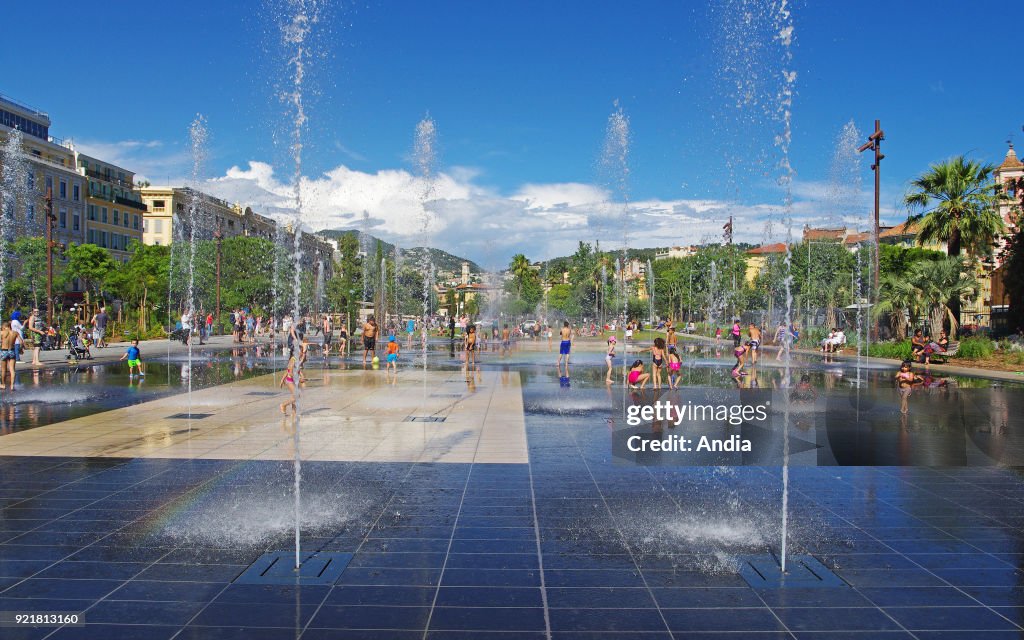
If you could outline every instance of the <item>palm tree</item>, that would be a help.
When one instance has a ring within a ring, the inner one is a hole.
[[[524,254],[520,253],[513,256],[510,263],[510,271],[517,284],[518,292],[521,298],[522,292],[522,286],[523,282],[530,272],[530,262]]]
[[[997,206],[1006,198],[1001,188],[990,179],[995,166],[958,156],[943,162],[931,165],[928,171],[911,182],[911,189],[903,199],[909,211],[908,224],[918,224],[917,243],[922,245],[930,241],[946,242],[948,256],[959,256],[963,250],[976,259],[991,255],[994,240],[1006,230]],[[951,300],[950,308],[955,320],[959,323],[960,299]]]
[[[904,275],[888,273],[881,278],[878,303],[872,308],[872,315],[876,320],[883,316],[888,315],[892,330],[898,341],[907,338],[908,318],[911,324],[915,324],[919,311],[918,306],[920,302],[916,290]]]
[[[979,290],[978,282],[971,267],[960,256],[950,256],[937,260],[923,260],[913,265],[908,279],[918,298],[925,307],[932,336],[937,336],[942,329],[944,322],[948,320],[951,329],[950,335],[955,338],[959,320],[953,307],[955,302],[958,309],[961,301],[967,302],[977,297]]]

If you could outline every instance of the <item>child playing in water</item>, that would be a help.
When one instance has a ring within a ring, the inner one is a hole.
[[[475,325],[470,325],[467,329],[464,339],[464,344],[466,355],[466,363],[467,367],[475,363],[476,358],[477,338],[476,329]]]
[[[391,370],[392,368],[396,374],[397,372],[397,360],[400,350],[400,346],[394,335],[389,335],[388,344],[386,350],[386,370]]]
[[[750,349],[749,343],[737,346],[734,350],[734,355],[736,358],[736,363],[732,370],[732,375],[735,377],[744,376],[748,374],[743,369],[746,359],[746,355]]]
[[[722,335],[722,331],[721,327],[717,327],[715,331],[715,337],[716,343],[720,342],[721,340]]]
[[[642,360],[634,360],[627,377],[628,384],[630,388],[636,389],[638,384],[640,389],[642,389],[651,376],[644,372],[644,365]]]
[[[680,377],[681,363],[681,359],[675,346],[668,346],[668,353],[667,357],[669,376],[669,389],[678,389],[678,381]]]
[[[280,409],[283,414],[288,415],[287,408],[290,404],[294,412],[296,409],[296,384],[294,371],[296,364],[296,360],[294,356],[290,356],[287,368],[281,380],[279,388],[287,385],[291,395],[290,399],[280,404]]]
[[[134,368],[137,368],[140,376],[144,376],[145,375],[142,369],[141,357],[138,339],[133,339],[125,354],[123,354],[119,361],[123,361],[127,359],[129,366],[129,377],[132,377]]]
[[[665,342],[663,338],[659,337],[654,339],[653,346],[641,351],[651,351],[652,355],[652,362],[653,386],[660,389],[661,383],[661,373],[665,360]]]
[[[606,357],[607,367],[606,384],[612,384],[613,382],[612,375],[613,363],[616,353],[616,337],[613,335],[608,338],[607,343],[607,348]]]
[[[914,386],[922,383],[923,379],[912,371],[911,361],[904,361],[895,377],[900,397],[900,413],[907,414],[909,410],[908,403],[909,397]]]

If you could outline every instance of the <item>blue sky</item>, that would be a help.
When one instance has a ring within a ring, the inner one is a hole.
[[[604,190],[597,166],[609,115],[617,99],[630,120],[630,241],[638,245],[681,244],[710,239],[730,212],[738,218],[738,238],[762,240],[762,222],[782,202],[773,141],[781,125],[770,116],[782,68],[796,70],[791,163],[796,171],[794,221],[835,222],[869,206],[868,193],[839,204],[828,198],[837,134],[850,119],[865,133],[879,117],[886,132],[882,203],[891,222],[903,219],[897,204],[908,180],[936,161],[962,152],[999,163],[1009,134],[1020,136],[1022,91],[1002,63],[1017,56],[1016,35],[999,27],[1014,22],[982,2],[792,2],[792,62],[783,62],[767,2],[724,0],[709,8],[700,3],[544,2],[488,3],[470,2],[330,4],[310,39],[319,52],[310,64],[306,98],[310,118],[305,153],[311,227],[352,225],[367,211],[372,232],[410,245],[421,239],[408,221],[421,205],[410,156],[415,124],[429,112],[439,128],[439,177],[429,209],[432,241],[484,262],[501,263],[516,249],[538,259],[564,252],[579,240],[600,234],[607,244],[622,243],[616,191]],[[37,28],[10,29],[0,43],[4,72],[0,92],[51,113],[53,132],[161,183],[182,181],[190,172],[186,130],[197,111],[207,116],[211,137],[206,187],[230,199],[244,200],[286,214],[291,169],[283,140],[292,117],[275,95],[287,78],[278,24],[287,11],[278,3],[180,1],[173,3],[107,2],[90,17],[79,3],[46,2],[35,15],[50,34],[73,34],[65,46],[41,46]],[[871,185],[867,158],[841,180]],[[735,78],[758,95],[736,111]]]

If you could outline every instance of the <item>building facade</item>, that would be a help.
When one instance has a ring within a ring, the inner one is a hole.
[[[143,222],[147,208],[134,184],[134,173],[105,161],[76,152],[76,165],[80,174],[87,180],[85,228],[85,242],[108,249],[113,258],[120,262],[128,262],[130,255],[131,242],[143,242]]]

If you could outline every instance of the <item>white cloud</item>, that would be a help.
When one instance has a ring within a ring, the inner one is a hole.
[[[721,241],[723,224],[733,216],[735,240],[748,242],[779,241],[786,237],[781,206],[770,203],[739,203],[710,199],[646,199],[629,203],[628,207],[608,200],[608,191],[596,185],[578,183],[524,184],[508,196],[478,183],[482,174],[470,167],[458,167],[437,175],[432,185],[402,169],[381,170],[374,173],[357,171],[341,165],[320,176],[302,179],[303,223],[311,229],[364,228],[364,212],[368,218],[367,232],[403,246],[416,246],[425,242],[492,267],[504,266],[512,254],[522,251],[534,260],[572,253],[578,241],[600,241],[604,248],[621,248],[624,237],[632,247],[666,246]],[[294,210],[294,193],[291,185],[277,176],[270,164],[251,160],[246,168],[232,167],[221,177],[208,181],[204,188],[219,197],[253,206],[256,210],[273,215],[292,217]],[[795,185],[792,212],[793,235],[798,237],[803,225],[829,221],[821,185]],[[852,228],[867,228],[866,211],[863,221],[852,219],[845,221]],[[422,230],[423,220],[429,221],[427,235]]]

